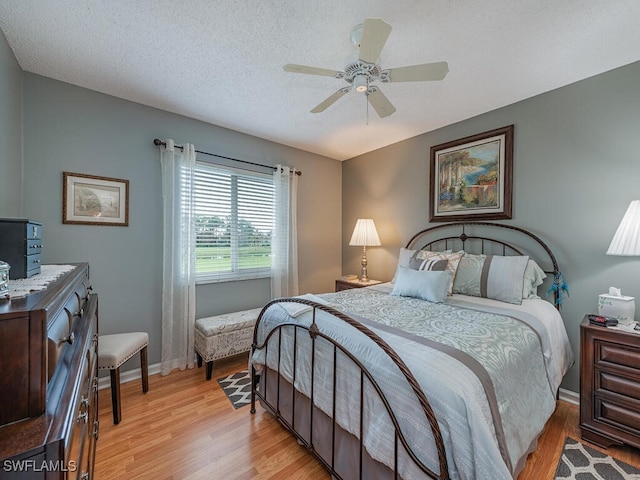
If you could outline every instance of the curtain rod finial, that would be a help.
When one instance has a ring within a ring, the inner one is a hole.
[[[164,144],[164,142],[163,142],[157,138],[153,140],[153,142],[155,146],[159,146]]]

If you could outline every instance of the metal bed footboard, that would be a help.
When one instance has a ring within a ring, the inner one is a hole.
[[[324,466],[337,479],[344,479],[336,470],[335,462],[336,454],[336,432],[340,427],[336,420],[336,387],[337,365],[336,358],[339,350],[360,369],[360,399],[359,403],[360,431],[357,437],[359,444],[359,480],[367,480],[363,476],[363,458],[366,453],[363,443],[364,395],[364,383],[366,378],[377,394],[385,407],[394,429],[394,465],[392,469],[394,480],[399,478],[398,450],[400,443],[414,464],[430,478],[438,480],[449,480],[449,474],[443,438],[433,411],[426,396],[408,367],[392,348],[381,338],[361,323],[345,314],[328,306],[300,298],[284,298],[271,301],[262,310],[255,326],[252,352],[265,349],[265,362],[263,375],[269,375],[268,358],[269,340],[284,327],[293,328],[293,354],[292,409],[291,422],[281,412],[280,380],[278,381],[275,402],[258,389],[259,375],[254,366],[251,366],[251,413],[256,413],[255,402],[257,397],[278,419]],[[316,313],[320,309],[345,322],[373,341],[396,365],[410,386],[430,426],[438,457],[438,472],[433,471],[419,459],[400,428],[397,417],[378,383],[364,365],[345,347],[339,344],[336,340],[320,331],[316,322]],[[332,442],[330,458],[324,458],[314,446],[313,438],[315,350],[316,338],[321,338],[333,345],[333,413],[330,417],[332,424]],[[310,353],[311,377],[311,387],[308,417],[309,425],[304,427],[311,433],[307,439],[299,433],[300,427],[295,425],[296,394],[297,350],[298,335],[310,335],[312,347]],[[290,302],[303,304],[312,307],[312,322],[309,326],[293,322],[282,323],[269,332],[262,343],[258,344],[258,331],[265,312],[271,305],[282,302]],[[277,345],[277,374],[280,378],[282,335],[278,335]],[[267,386],[266,377],[263,384]]]

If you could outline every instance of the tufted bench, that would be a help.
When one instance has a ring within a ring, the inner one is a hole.
[[[197,356],[198,367],[202,366],[203,359],[206,363],[206,379],[211,380],[214,360],[234,355],[243,352],[249,351],[252,343],[254,327],[262,307],[253,309],[235,312],[197,319],[195,325],[194,343]]]

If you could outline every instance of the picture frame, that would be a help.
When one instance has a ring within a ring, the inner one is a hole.
[[[453,221],[494,220],[512,218],[512,185],[514,124],[434,146],[430,150],[430,222]]]
[[[129,220],[129,180],[66,172],[63,172],[63,224],[118,226],[128,226]]]

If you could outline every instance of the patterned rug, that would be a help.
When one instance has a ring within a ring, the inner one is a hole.
[[[640,470],[634,467],[595,450],[571,438],[567,438],[565,444],[563,452],[556,471],[555,480],[640,480]]]
[[[230,375],[217,380],[223,390],[235,409],[237,409],[250,403],[250,396],[251,392],[250,381],[250,375],[247,369]]]

